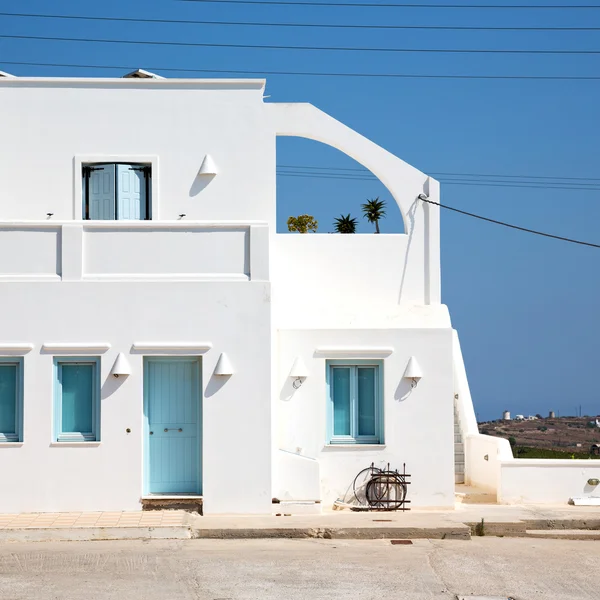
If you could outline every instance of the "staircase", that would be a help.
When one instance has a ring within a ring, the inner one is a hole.
[[[465,480],[465,462],[464,443],[460,427],[460,423],[456,408],[454,406],[454,453],[455,475],[455,484],[464,484]]]

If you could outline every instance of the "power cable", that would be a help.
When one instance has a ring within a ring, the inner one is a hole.
[[[565,237],[551,234],[523,227],[475,214],[430,200],[423,195],[419,195],[419,199],[427,203],[474,218],[506,227],[517,230],[541,236],[576,244],[596,248],[600,248],[600,244],[596,244],[588,242]]]
[[[578,180],[585,181],[596,181],[600,182],[600,178],[582,177],[550,176],[541,176],[517,174],[518,175],[511,174],[507,175],[503,174],[459,173],[427,171],[431,175],[451,176],[464,177],[482,177],[517,178],[540,179]],[[371,172],[364,167],[358,168],[357,167],[351,168],[326,167],[310,165],[279,165],[280,168],[307,169],[329,170],[342,171],[355,171],[369,173]]]
[[[550,185],[539,182],[539,185],[534,182],[494,182],[471,180],[440,179],[440,183],[444,185],[472,186],[485,187],[496,187],[534,189],[553,190],[582,191],[595,191],[600,192],[600,186],[593,187],[593,183],[586,187],[585,184],[562,184]],[[353,181],[377,181],[375,177],[323,174],[277,171],[278,175],[289,177],[316,179],[348,180]]]
[[[600,31],[600,27],[551,27],[479,26],[416,25],[362,24],[342,24],[258,22],[217,21],[169,19],[147,18],[111,17],[75,15],[64,15],[0,12],[0,16],[9,17],[72,20],[115,22],[155,23],[166,24],[205,25],[230,26],[273,27],[345,29],[409,30],[445,30],[468,31]]]
[[[441,74],[401,74],[379,73],[346,73],[334,72],[280,71],[205,69],[162,67],[147,66],[146,69],[152,71],[191,73],[207,73],[255,75],[268,75],[334,77],[385,78],[416,79],[500,80],[532,80],[591,81],[600,80],[600,76],[540,76],[518,75],[463,75]],[[56,68],[103,69],[135,70],[140,66],[72,64],[74,63],[48,63],[17,61],[0,61],[4,65],[49,67]]]
[[[353,7],[380,8],[429,8],[452,9],[530,9],[534,10],[543,9],[559,9],[563,10],[580,9],[600,9],[600,5],[490,5],[468,4],[426,4],[404,3],[362,3],[330,2],[301,1],[265,0],[179,0],[185,2],[212,3],[243,4],[268,5],[298,6]]]
[[[262,44],[253,45],[243,44],[233,44],[147,40],[120,40],[97,38],[80,38],[20,35],[0,34],[1,39],[21,39],[28,40],[115,44],[190,47],[232,48],[247,49],[286,50],[331,51],[357,52],[428,53],[443,54],[447,53],[456,54],[510,54],[551,55],[600,55],[600,50],[541,50],[519,49],[443,49],[421,48],[385,48],[363,47],[303,46],[270,45]]]

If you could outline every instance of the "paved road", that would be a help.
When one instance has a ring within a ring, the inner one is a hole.
[[[391,545],[389,541],[274,540],[214,541],[209,540],[30,543],[3,544],[0,548],[0,598],[8,600],[138,600],[249,600],[343,600],[452,599],[458,594],[513,596],[521,600],[596,600],[600,595],[600,542],[495,538],[476,538],[470,541],[416,541],[410,546]]]

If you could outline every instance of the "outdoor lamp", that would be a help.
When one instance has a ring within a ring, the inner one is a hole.
[[[403,378],[411,380],[411,388],[415,388],[419,382],[423,375],[421,368],[414,356],[411,356],[409,360],[403,376]]]
[[[131,368],[128,362],[126,357],[123,353],[119,353],[112,368],[111,373],[113,377],[117,378],[121,376],[129,376],[131,373]]]
[[[292,386],[296,389],[300,388],[304,381],[308,375],[308,370],[301,357],[296,357],[289,375],[289,377],[293,379]]]
[[[198,174],[200,175],[215,176],[218,172],[217,167],[212,157],[208,153],[204,158],[200,167]]]
[[[234,372],[233,367],[228,357],[225,353],[221,353],[221,354],[218,360],[214,371],[214,375],[219,376],[231,376]]]

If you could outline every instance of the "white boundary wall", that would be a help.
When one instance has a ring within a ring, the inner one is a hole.
[[[508,439],[479,434],[465,368],[457,333],[453,331],[453,340],[455,395],[455,402],[465,446],[465,483],[495,495],[500,504],[522,504],[567,503],[571,497],[600,497],[600,487],[588,484],[589,479],[600,479],[600,460],[559,460],[537,459],[514,459]]]

